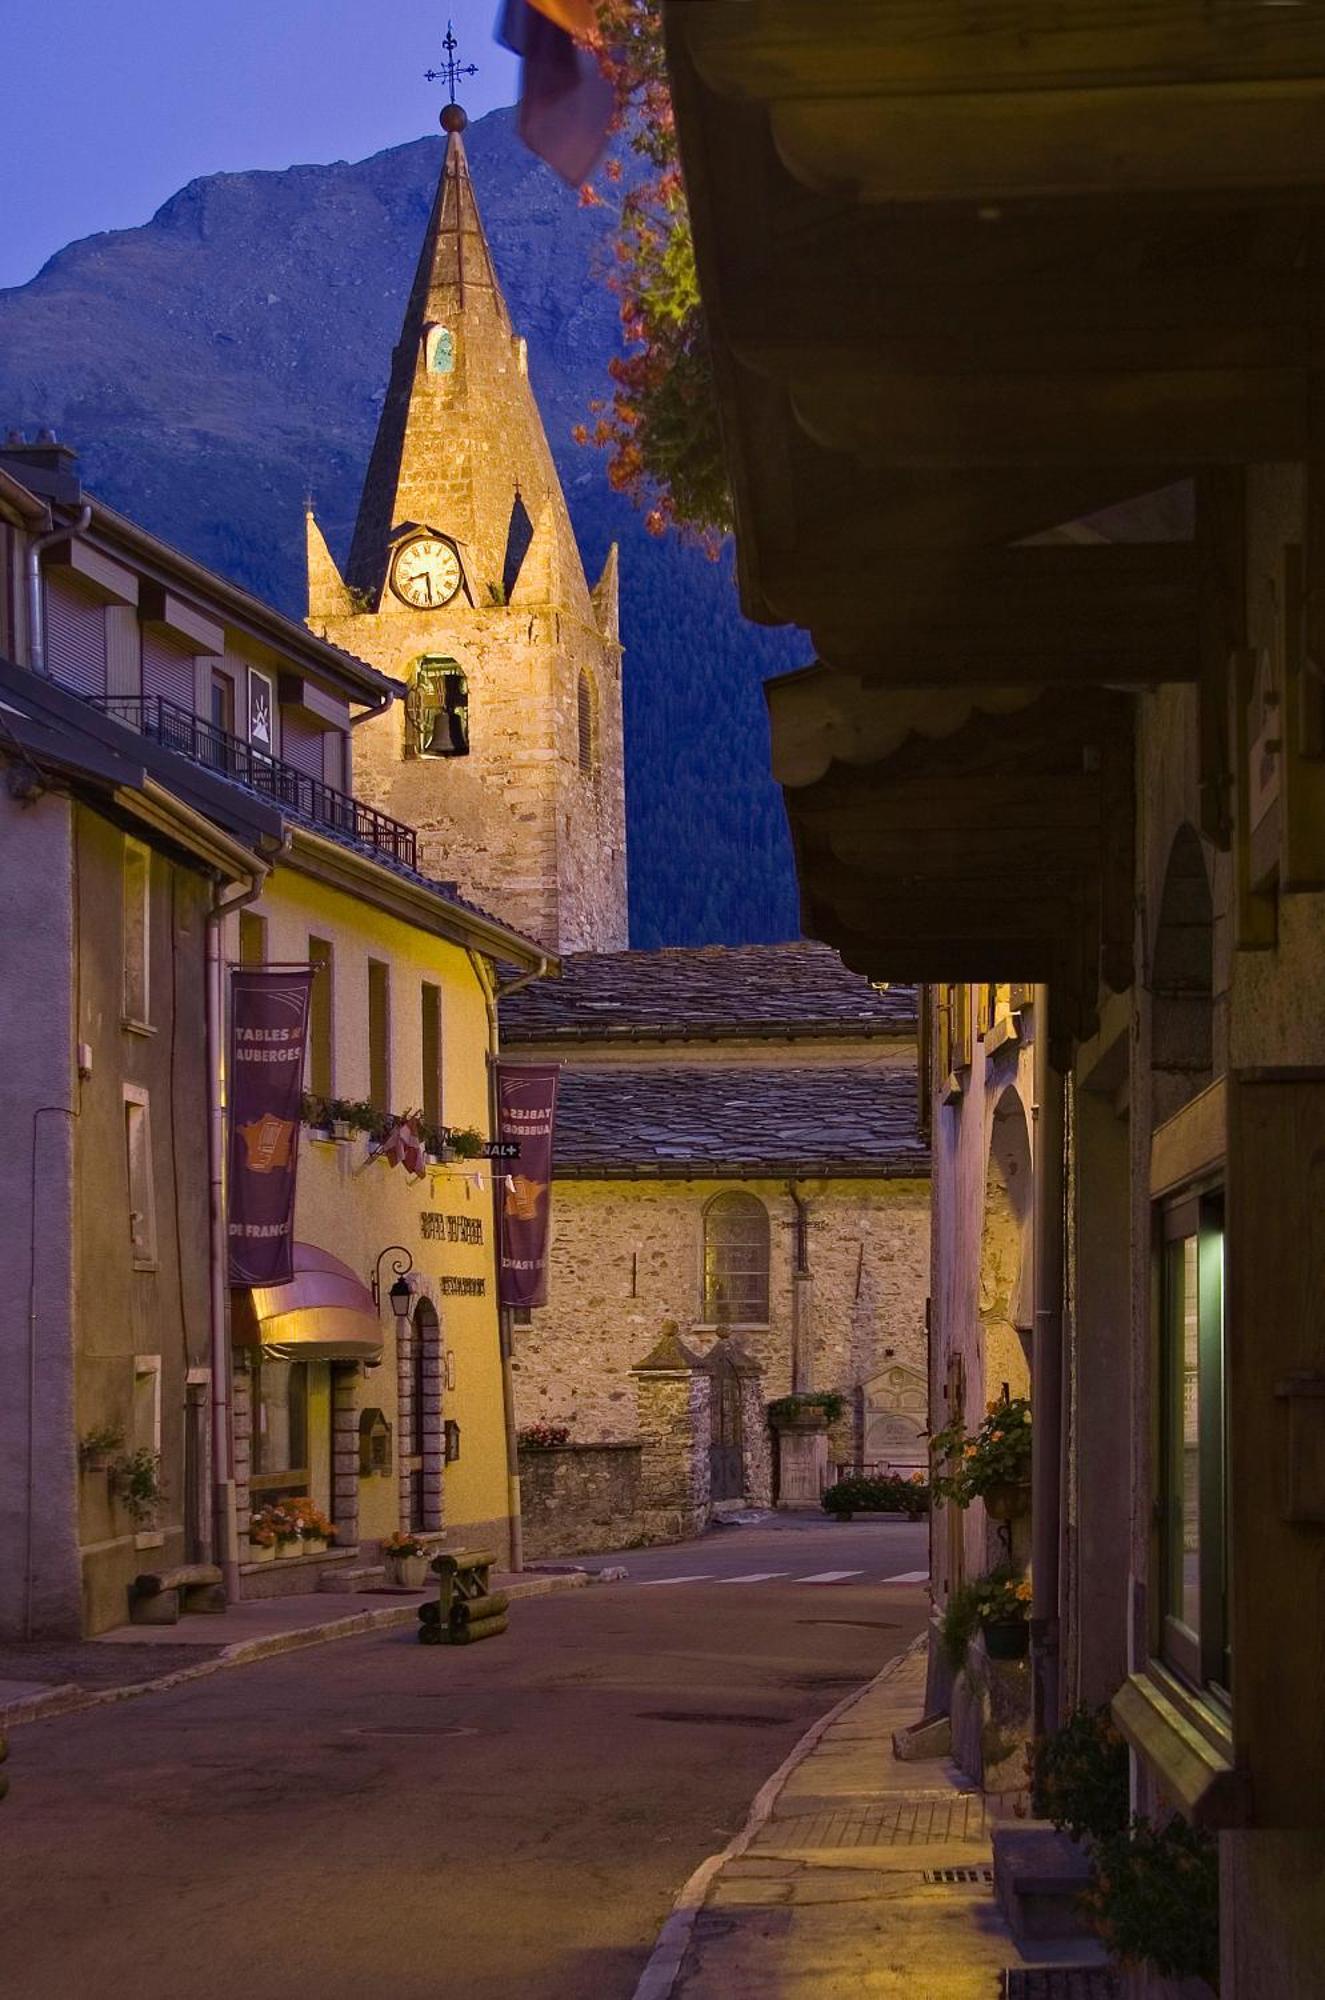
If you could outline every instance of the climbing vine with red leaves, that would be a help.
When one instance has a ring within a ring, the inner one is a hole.
[[[576,427],[576,439],[607,450],[609,484],[643,508],[648,531],[660,535],[672,528],[703,543],[713,555],[732,526],[731,500],[723,460],[711,361],[697,277],[657,0],[598,0],[598,60],[615,93],[614,146],[602,169],[601,186],[587,185],[580,194],[585,205],[618,204],[607,280],[618,297],[625,352],[609,361],[612,393],[590,405],[591,422]],[[627,173],[628,155],[639,164]]]

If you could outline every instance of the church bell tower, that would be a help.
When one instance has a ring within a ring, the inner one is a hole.
[[[446,138],[442,170],[393,363],[343,579],[310,510],[308,521],[308,624],[326,638],[408,684],[408,699],[355,729],[355,791],[366,801],[419,830],[420,867],[556,952],[621,949],[628,945],[621,675],[615,547],[595,588],[589,589],[528,375],[525,343],[513,330],[478,211],[463,142],[466,114],[453,101],[440,114]]]

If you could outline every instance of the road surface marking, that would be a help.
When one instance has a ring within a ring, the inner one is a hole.
[[[758,1583],[786,1576],[788,1572],[763,1572],[761,1573],[752,1573],[717,1579],[724,1582],[739,1584],[747,1584]]]
[[[890,1576],[881,1580],[886,1583],[907,1584],[926,1582],[930,1579],[928,1571],[913,1571]]]
[[[865,1574],[861,1569],[844,1571],[834,1570],[815,1574],[795,1579],[804,1583],[821,1584],[838,1582]]]
[[[713,1580],[710,1574],[694,1573],[696,1574],[650,1579],[641,1579],[638,1587],[661,1587],[667,1585]]]

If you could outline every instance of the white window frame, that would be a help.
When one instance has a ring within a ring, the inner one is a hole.
[[[151,919],[152,849],[144,843],[126,835],[123,847],[121,913],[122,929],[121,972],[121,1019],[123,1027],[134,1032],[151,1032]],[[134,977],[131,982],[131,894],[136,907],[133,913],[137,924],[137,964],[132,966]]]
[[[130,1240],[133,1268],[139,1271],[153,1271],[158,1268],[155,1187],[153,1170],[150,1093],[139,1086],[123,1084],[126,1185]],[[141,1150],[141,1186],[135,1186],[135,1131],[140,1134],[137,1143]],[[134,1205],[136,1194],[143,1201],[142,1207]],[[135,1228],[134,1217],[139,1217],[139,1227]]]

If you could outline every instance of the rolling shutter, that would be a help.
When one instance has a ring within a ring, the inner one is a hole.
[[[53,679],[83,697],[103,697],[106,693],[106,627],[104,602],[62,580],[46,579],[46,646],[48,671]]]

